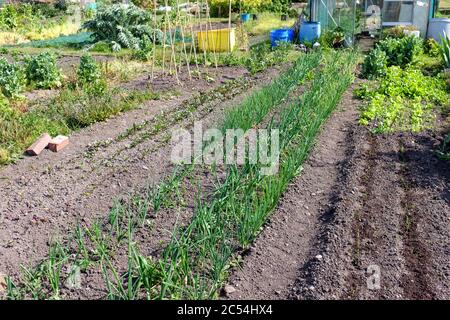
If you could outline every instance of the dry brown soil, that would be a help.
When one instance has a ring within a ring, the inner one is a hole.
[[[345,93],[340,105],[325,125],[300,176],[293,181],[264,229],[250,249],[244,254],[241,266],[234,269],[228,283],[237,290],[227,297],[237,299],[449,299],[450,290],[450,165],[438,158],[435,152],[442,140],[442,128],[417,134],[403,133],[384,135],[373,135],[365,128],[358,125],[358,106],[362,103],[351,95],[356,84]]]

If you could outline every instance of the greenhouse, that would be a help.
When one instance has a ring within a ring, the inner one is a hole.
[[[410,26],[419,31],[421,37],[433,37],[438,39],[439,37],[429,33],[429,28],[434,29],[434,24],[439,23],[446,23],[448,28],[449,22],[444,19],[435,19],[438,3],[434,0],[422,0],[418,1],[402,0],[345,0],[341,1],[331,0],[310,0],[305,14],[312,20],[320,23],[322,30],[328,30],[337,28],[341,28],[347,36],[352,36],[358,33],[365,31],[369,32],[373,34],[382,28],[400,26]]]

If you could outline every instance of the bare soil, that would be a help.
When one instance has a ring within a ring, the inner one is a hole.
[[[71,144],[58,154],[45,150],[37,157],[26,157],[14,164],[0,170],[0,256],[8,259],[0,259],[0,273],[8,275],[17,280],[20,276],[20,265],[34,265],[47,256],[48,246],[51,240],[62,238],[72,232],[77,222],[86,227],[99,219],[104,219],[115,200],[125,199],[145,188],[162,180],[173,172],[173,167],[169,159],[172,147],[166,139],[174,127],[189,128],[194,120],[202,120],[206,128],[222,117],[225,109],[234,105],[248,95],[247,88],[254,88],[268,83],[280,72],[280,68],[272,68],[252,77],[243,68],[220,68],[215,73],[215,83],[210,83],[204,79],[195,79],[180,86],[174,78],[159,77],[150,85],[156,89],[164,91],[177,87],[178,94],[165,100],[147,101],[139,108],[120,115],[105,122],[96,124],[73,134],[70,138]],[[208,92],[231,80],[236,80],[242,76],[247,85],[232,89],[223,96],[214,97],[200,106],[189,116],[179,120],[160,132],[154,133],[154,124],[162,118],[170,121],[173,114],[201,92]],[[170,211],[159,215],[152,221],[157,228],[145,236],[145,254],[154,255],[164,244],[177,224],[189,221],[190,217],[184,213],[174,214]],[[83,276],[84,290],[61,292],[64,298],[101,298],[104,294],[104,284],[101,274],[89,272]],[[149,85],[149,79],[144,77],[135,81],[129,86],[136,87]]]
[[[233,299],[447,299],[450,291],[450,188],[450,165],[436,157],[435,151],[442,141],[443,127],[418,134],[404,133],[385,135],[374,135],[357,123],[359,101],[351,94],[356,84],[346,92],[336,111],[324,126],[315,146],[299,177],[293,181],[271,218],[251,248],[244,254],[242,264],[233,271],[228,283],[237,290],[227,297]]]

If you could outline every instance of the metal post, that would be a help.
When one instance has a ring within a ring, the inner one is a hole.
[[[355,39],[356,23],[356,14],[357,0],[352,0],[354,1],[353,14],[354,18],[353,19],[353,25],[352,40],[352,44],[354,47],[355,43]]]

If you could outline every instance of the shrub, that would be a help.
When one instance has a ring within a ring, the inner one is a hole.
[[[284,0],[238,0],[240,1],[235,1],[235,7],[238,11],[239,9],[243,12],[255,12],[261,10],[261,8],[267,5],[268,5],[274,1],[277,2],[287,2]]]
[[[97,52],[104,53],[112,52],[112,46],[111,42],[105,41],[100,41],[88,47],[88,50],[93,52]]]
[[[436,40],[432,39],[427,39],[424,44],[424,49],[425,53],[432,57],[436,57],[440,56],[440,46],[438,42]]]
[[[22,92],[25,84],[25,80],[22,68],[17,64],[8,62],[5,58],[1,57],[0,60],[0,88],[1,92],[4,96],[9,98],[17,96]]]
[[[362,76],[368,79],[372,79],[383,76],[385,75],[387,67],[387,57],[385,52],[378,48],[373,49],[366,57],[362,66]]]
[[[261,10],[266,11],[278,13],[288,13],[291,6],[292,2],[291,0],[271,0],[273,1],[268,1],[268,2],[261,5]]]
[[[282,3],[289,2],[286,0],[231,0],[232,12],[246,12],[251,13],[260,11],[265,10],[275,10],[275,8],[278,8],[278,3]],[[229,0],[210,0],[208,2],[210,7],[211,15],[215,16],[219,15],[223,17],[227,17],[229,13]],[[276,4],[275,6],[271,7],[271,2],[275,2]]]
[[[25,69],[28,82],[33,85],[37,88],[44,89],[48,89],[61,86],[61,74],[59,70],[56,65],[56,56],[49,52],[44,52],[32,57],[25,58],[26,65]]]
[[[161,31],[151,27],[152,23],[152,16],[150,12],[139,8],[133,5],[126,6],[121,4],[114,4],[116,5],[102,7],[92,19],[85,22],[82,27],[92,32],[95,41],[106,41],[110,42],[114,51],[120,50],[122,48],[130,48],[139,50],[144,36],[152,40],[156,34],[156,42],[161,43]]]
[[[423,50],[423,44],[421,39],[413,36],[407,36],[399,39],[393,38],[388,38],[379,42],[376,47],[386,53],[388,66],[399,66],[403,68],[410,64],[414,63]]]
[[[14,31],[18,29],[29,29],[36,25],[39,20],[39,17],[33,13],[33,7],[29,4],[9,4],[2,7],[0,11],[0,30],[7,31]]]
[[[63,123],[54,118],[51,119],[45,116],[42,110],[38,107],[25,113],[18,111],[14,108],[6,104],[2,105],[0,97],[0,152],[4,153],[0,157],[0,164],[5,164],[11,162],[23,153],[24,148],[28,147],[38,137],[43,133],[46,132],[53,136],[59,134],[65,134],[68,132]]]
[[[153,51],[153,44],[150,39],[146,36],[144,36],[142,40],[140,45],[140,49],[134,51],[132,57],[136,60],[145,61],[149,61],[150,58]]]
[[[79,67],[77,71],[77,84],[85,90],[88,94],[95,95],[101,95],[105,93],[107,88],[107,83],[103,76],[101,71],[97,63],[93,57],[86,54],[81,57]]]
[[[94,83],[101,78],[101,72],[95,60],[91,55],[85,54],[80,59],[80,63],[77,72],[77,80],[78,84],[83,84],[81,85],[87,84]]]
[[[55,8],[59,10],[64,12],[67,11],[68,7],[68,1],[64,0],[57,0],[55,4],[54,5]]]

